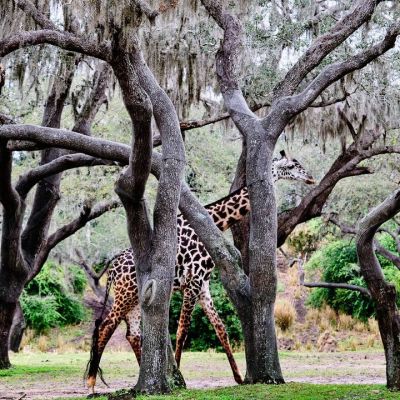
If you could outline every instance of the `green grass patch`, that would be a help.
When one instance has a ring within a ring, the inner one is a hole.
[[[53,377],[60,374],[69,375],[74,374],[80,371],[80,369],[76,367],[72,366],[56,366],[52,365],[34,366],[28,366],[24,365],[22,366],[18,365],[6,370],[0,370],[0,378],[15,377],[21,376],[25,379],[28,374],[31,379],[41,379],[41,377],[36,375],[49,374]]]
[[[288,384],[275,386],[258,384],[258,385],[235,386],[215,389],[182,390],[166,396],[138,396],[137,400],[212,400],[216,399],[223,400],[264,400],[268,399],[275,400],[359,400],[376,400],[399,399],[399,393],[389,391],[383,385],[329,385],[315,384],[289,383]],[[96,398],[99,400],[107,400],[106,396]],[[60,398],[59,400],[68,400],[65,398]],[[84,397],[75,400],[83,400]]]

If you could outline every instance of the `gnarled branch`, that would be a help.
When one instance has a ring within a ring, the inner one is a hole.
[[[85,166],[106,165],[114,166],[118,164],[113,161],[97,158],[80,153],[68,154],[57,158],[45,164],[39,166],[30,170],[20,177],[15,187],[21,198],[25,198],[28,193],[32,188],[36,184],[41,180],[49,176],[71,169]]]
[[[101,202],[92,207],[88,202],[83,208],[80,215],[69,223],[63,226],[50,235],[42,245],[38,254],[35,259],[34,267],[31,272],[31,278],[39,272],[41,267],[46,260],[51,250],[59,243],[72,235],[87,224],[90,221],[97,218],[107,212],[121,206],[120,202],[116,200],[110,200],[112,201]]]

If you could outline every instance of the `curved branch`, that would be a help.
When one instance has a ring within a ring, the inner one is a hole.
[[[21,198],[25,198],[34,185],[35,185],[41,180],[49,176],[71,169],[85,166],[106,165],[117,165],[113,161],[97,158],[83,154],[78,153],[76,154],[70,154],[59,157],[48,163],[39,166],[30,170],[20,177],[15,187]]]
[[[52,147],[57,147],[84,153],[99,158],[116,161],[126,165],[129,158],[130,146],[102,139],[90,137],[65,129],[58,129],[32,125],[0,125],[0,139],[24,140],[36,142],[37,144]]]
[[[354,71],[362,68],[395,46],[397,37],[400,33],[400,21],[390,27],[386,33],[385,38],[380,42],[347,59],[346,61],[331,64],[324,68],[310,84],[300,93],[289,98],[287,103],[283,100],[282,105],[286,104],[288,112],[294,115],[306,109],[318,96],[323,90],[336,81],[348,74]]]
[[[400,153],[400,146],[385,146],[371,147],[375,141],[380,137],[373,132],[364,131],[366,132],[357,135],[357,140],[348,147],[345,152],[336,159],[317,186],[313,189],[303,198],[298,206],[290,210],[280,214],[278,217],[278,246],[281,246],[292,231],[296,225],[321,215],[323,207],[336,184],[342,179],[353,176],[357,176],[372,173],[367,167],[359,167],[358,164],[362,161],[378,155],[393,153]]]
[[[30,31],[24,31],[8,37],[0,41],[0,57],[3,57],[14,51],[25,47],[43,44],[50,44],[66,50],[72,51],[84,54],[106,61],[111,61],[111,47],[110,43],[98,43],[90,39],[77,36],[69,32],[62,32],[54,30],[42,29],[44,30]]]
[[[283,79],[275,86],[273,93],[274,100],[284,96],[292,95],[303,80],[314,68],[320,64],[323,59],[341,44],[362,25],[368,21],[373,13],[379,0],[359,0],[352,9],[325,34],[318,37],[307,50],[287,73]]]
[[[31,273],[31,278],[39,272],[41,267],[46,260],[51,250],[59,243],[72,235],[83,227],[90,221],[97,218],[107,212],[121,206],[120,202],[116,200],[98,203],[94,206],[86,205],[83,208],[79,217],[67,224],[63,226],[49,236],[41,248],[35,259],[34,267]]]

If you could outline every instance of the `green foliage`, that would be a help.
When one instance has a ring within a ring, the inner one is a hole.
[[[83,272],[77,266],[69,266],[65,267],[52,262],[47,262],[43,267],[41,271],[25,288],[21,299],[22,308],[28,325],[39,333],[47,330],[52,327],[61,326],[78,323],[85,319],[86,314],[85,309],[82,303],[82,295],[86,286],[86,278]]]
[[[306,265],[307,273],[315,276],[319,269],[322,273],[321,280],[325,282],[342,283],[346,283],[366,287],[366,283],[360,274],[359,268],[357,264],[357,257],[355,243],[341,240],[331,243],[316,251]],[[366,320],[374,315],[374,303],[359,292],[342,289],[336,289],[316,288],[312,292],[308,300],[309,304],[316,308],[321,308],[325,303],[336,310],[351,315],[362,320]],[[400,271],[391,263],[385,258],[378,256],[386,279],[391,283],[395,285],[397,291],[400,293]],[[395,245],[392,238],[388,235],[381,235],[380,240],[381,244],[388,249],[394,251]],[[400,302],[398,298],[398,306]]]
[[[216,271],[214,271],[211,281],[210,290],[216,310],[223,321],[228,333],[231,343],[238,343],[242,341],[242,334],[240,322],[237,316],[234,308],[227,296]],[[201,307],[198,304],[193,311],[191,324],[186,342],[184,347],[194,351],[203,351],[209,348],[217,348],[217,350],[223,350],[213,328]],[[170,322],[169,324],[172,339],[174,343],[176,339],[176,334],[182,302],[182,295],[179,291],[172,296],[170,311]]]
[[[39,333],[45,331],[62,323],[62,315],[57,311],[58,305],[56,298],[53,296],[27,295],[25,290],[21,298],[21,303],[24,315],[28,325],[33,328]]]

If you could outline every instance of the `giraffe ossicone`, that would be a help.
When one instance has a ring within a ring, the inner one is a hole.
[[[183,301],[177,333],[175,356],[178,367],[180,363],[183,347],[187,336],[194,307],[199,302],[209,320],[213,326],[220,341],[225,351],[232,370],[235,381],[240,384],[243,380],[233,355],[225,327],[214,306],[209,287],[211,273],[215,266],[205,247],[187,221],[179,213],[177,220],[178,251],[176,256],[175,275],[173,285],[173,291],[183,291]],[[114,286],[114,301],[110,312],[95,331],[93,338],[91,357],[87,370],[87,383],[89,388],[93,393],[101,357],[108,341],[123,319],[127,327],[126,336],[135,354],[139,365],[141,356],[140,307],[133,254],[131,249],[126,249],[111,260],[107,283],[107,292]],[[250,201],[247,186],[242,188],[217,201],[205,206],[213,220],[220,230],[224,231],[243,218],[250,210]],[[298,180],[310,184],[316,183],[314,179],[302,166],[298,161],[287,156],[285,152],[281,152],[281,157],[273,160],[272,174],[274,182],[280,179]]]

